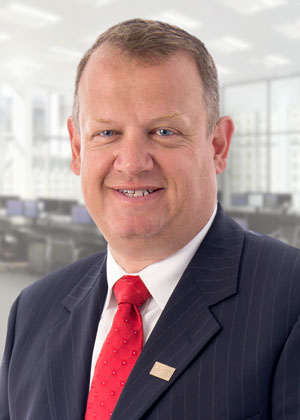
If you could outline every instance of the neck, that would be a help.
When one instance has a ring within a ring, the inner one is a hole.
[[[118,240],[117,243],[109,243],[111,253],[116,262],[122,267],[125,272],[130,273],[137,273],[149,266],[165,259],[176,253],[191,241],[202,229],[200,229],[191,235],[175,239],[174,237],[164,238],[164,241],[155,240],[150,242],[149,238],[141,238],[138,240],[128,240],[122,241]]]
[[[126,253],[122,252],[118,252],[118,250],[110,246],[110,251],[112,255],[115,260],[122,268],[126,273],[137,273],[150,265],[165,259],[176,252],[177,250],[172,251],[168,252],[161,253],[158,255],[152,251],[142,252],[141,248],[137,248],[131,252],[127,247]]]

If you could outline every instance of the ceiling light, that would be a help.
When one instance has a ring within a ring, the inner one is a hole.
[[[14,3],[10,5],[10,9],[18,13],[29,16],[37,18],[47,22],[52,23],[56,22],[60,20],[60,17],[51,13],[45,12],[20,3]]]
[[[19,59],[14,59],[5,64],[7,65],[6,66],[11,68],[16,67],[20,67],[30,69],[38,70],[42,68],[41,64],[31,61]]]
[[[255,66],[262,66],[262,65],[267,68],[285,67],[291,64],[291,60],[285,57],[279,55],[273,54],[269,54],[261,58],[255,58],[251,60],[252,64]]]
[[[276,7],[287,4],[288,0],[250,0],[252,1],[246,0],[217,0],[221,3],[239,13],[244,14],[250,14],[263,11],[264,10]]]
[[[230,36],[227,36],[223,37],[207,43],[209,47],[210,48],[221,53],[229,54],[249,49],[253,47],[253,45],[247,41],[243,40],[243,39]]]
[[[201,26],[201,22],[191,17],[175,11],[167,11],[160,13],[158,17],[154,19],[165,21],[171,24],[191,30]]]
[[[114,3],[119,0],[74,0],[78,3],[83,4],[88,6],[99,7],[107,5],[105,4],[110,4]]]
[[[10,35],[6,33],[0,33],[0,41],[6,41],[11,39],[11,35]]]
[[[28,26],[31,28],[40,28],[48,24],[52,24],[57,22],[61,20],[61,17],[57,15],[38,9],[19,3],[13,3],[0,10],[0,18],[14,24],[18,24]]]
[[[114,3],[113,2],[112,0],[98,0],[97,2],[97,6],[102,6],[110,3]]]
[[[270,55],[272,54],[265,56],[264,60],[264,65],[267,67],[275,67],[280,66],[280,67],[289,65],[290,64],[290,60],[284,57],[277,55]]]
[[[298,20],[298,21],[286,23],[279,25],[276,27],[273,29],[286,37],[290,39],[299,39],[300,37],[300,20]]]
[[[52,46],[48,48],[49,53],[50,52],[61,56],[63,56],[66,58],[76,59],[76,60],[81,58],[82,57],[82,53],[76,50],[73,50],[58,46]]]

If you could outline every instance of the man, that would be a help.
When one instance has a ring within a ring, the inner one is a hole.
[[[79,64],[76,82],[73,116],[68,122],[72,151],[72,171],[81,177],[83,194],[87,208],[109,244],[107,254],[97,254],[51,274],[23,291],[11,310],[5,355],[2,366],[0,420],[61,420],[104,419],[121,420],[184,420],[299,419],[300,407],[300,281],[299,251],[270,238],[245,231],[227,217],[216,201],[216,175],[225,169],[233,125],[229,117],[219,118],[218,85],[214,63],[201,41],[181,30],[164,23],[136,19],[119,24],[101,35]],[[118,284],[139,281],[145,297],[142,304],[119,302]],[[121,336],[122,343],[114,347],[125,324],[132,322],[129,317],[116,324],[116,317],[128,304],[136,323],[130,338]],[[141,327],[144,333],[142,350],[130,350],[130,356],[123,356],[135,334],[141,337]],[[112,360],[127,367],[112,367]]]

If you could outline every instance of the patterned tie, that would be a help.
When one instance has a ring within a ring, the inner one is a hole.
[[[138,307],[142,305],[151,295],[140,278],[139,276],[129,276],[127,275],[120,278],[113,288],[118,304],[118,308],[113,320],[112,326],[106,338],[97,361],[87,403],[87,407],[85,416],[85,420],[106,420],[110,418],[127,379],[142,349],[143,343],[143,329],[141,316]]]

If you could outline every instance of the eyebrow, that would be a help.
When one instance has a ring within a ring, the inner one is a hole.
[[[179,112],[172,112],[174,113],[170,113],[156,118],[151,119],[152,122],[163,120],[173,119],[174,118],[182,116],[183,115]]]
[[[96,122],[107,123],[112,123],[115,121],[109,120],[107,120],[103,118],[96,118],[95,120]]]
[[[183,115],[179,112],[173,112],[162,116],[151,119],[151,122],[155,122],[158,121],[171,119],[182,116]],[[107,120],[103,118],[99,118],[95,119],[96,122],[105,123],[112,123],[115,121],[109,120]]]

